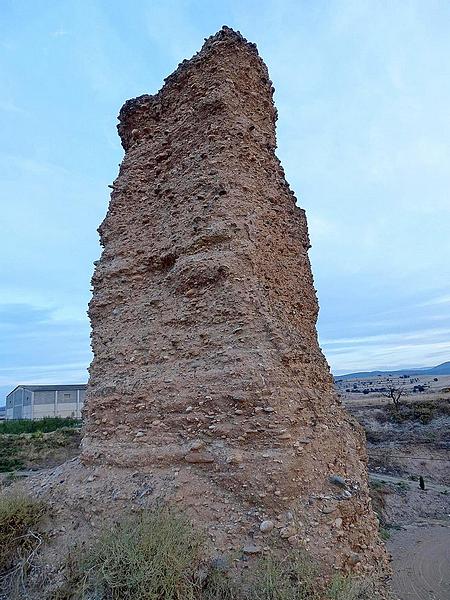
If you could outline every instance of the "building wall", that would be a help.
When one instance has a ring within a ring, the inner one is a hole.
[[[31,419],[32,417],[32,392],[26,389],[23,389],[22,404],[22,419]]]
[[[6,419],[23,419],[32,418],[32,392],[23,388],[19,388],[7,396],[6,411]]]
[[[6,419],[39,419],[51,416],[68,417],[81,418],[81,411],[84,403],[85,389],[71,390],[40,390],[32,392],[24,388],[19,388],[7,396],[6,409]]]
[[[6,399],[6,419],[9,420],[13,419],[13,394],[9,394]]]

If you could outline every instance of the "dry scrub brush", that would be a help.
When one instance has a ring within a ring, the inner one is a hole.
[[[20,597],[19,589],[25,586],[26,575],[32,565],[32,560],[42,543],[42,538],[39,530],[39,526],[46,512],[46,508],[44,504],[29,497],[17,494],[0,496],[0,597],[9,598]]]
[[[71,555],[68,567],[68,578],[65,586],[53,596],[58,599],[69,598],[79,599],[104,598],[115,600],[192,600],[196,599],[199,585],[194,577],[202,561],[203,539],[186,518],[159,510],[153,512],[145,513],[136,518],[127,518],[110,529],[104,531],[94,545],[81,549]]]

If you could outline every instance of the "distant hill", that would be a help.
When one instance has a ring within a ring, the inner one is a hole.
[[[335,377],[335,380],[365,378],[375,377],[379,375],[384,376],[418,375],[428,375],[432,376],[443,375],[450,375],[450,360],[439,365],[432,367],[406,369],[387,371],[379,371],[359,372],[346,374]]]

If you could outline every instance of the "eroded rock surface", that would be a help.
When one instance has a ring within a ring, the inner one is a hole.
[[[149,469],[166,484],[167,495],[188,507],[220,506],[221,530],[213,538],[220,549],[242,539],[242,547],[276,544],[304,545],[336,567],[370,570],[386,558],[377,536],[377,523],[370,506],[363,433],[337,402],[329,369],[319,347],[316,333],[317,303],[308,256],[309,240],[304,210],[298,208],[275,153],[276,110],[272,102],[273,89],[268,72],[255,47],[232,29],[223,28],[189,61],[183,61],[156,96],[145,95],[126,102],[120,113],[118,130],[126,153],[112,191],[109,211],[99,230],[104,249],[93,278],[94,293],[90,306],[94,359],[91,366],[86,408],[87,427],[83,450],[83,463]],[[269,536],[258,527],[268,519],[275,524]],[[257,515],[254,530],[248,529],[252,514]]]

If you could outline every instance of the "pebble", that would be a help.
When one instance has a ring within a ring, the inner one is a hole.
[[[292,523],[294,519],[294,516],[292,512],[288,511],[285,515],[286,520],[288,523]]]
[[[204,445],[204,442],[200,440],[195,440],[191,443],[190,448],[192,450],[197,450],[201,449]]]
[[[243,462],[243,457],[242,453],[236,451],[230,454],[227,459],[227,463],[232,464],[239,464]]]
[[[266,520],[261,523],[259,528],[261,532],[266,533],[271,532],[274,527],[274,523],[270,520]]]
[[[360,562],[360,558],[358,554],[353,552],[352,551],[349,555],[347,560],[349,564],[354,566]]]
[[[252,545],[247,545],[243,547],[243,552],[246,554],[257,554],[262,552],[262,548],[260,546]]]
[[[192,452],[188,454],[184,457],[186,462],[191,463],[209,463],[214,462],[214,457],[210,454],[206,452],[199,452],[195,451],[197,452]]]
[[[344,478],[338,475],[331,475],[329,479],[330,483],[331,483],[340,487],[346,488],[348,486],[347,485]]]
[[[280,537],[283,539],[287,539],[297,534],[297,529],[293,526],[289,526],[282,528],[280,531]]]
[[[335,506],[326,506],[322,508],[322,513],[325,514],[329,514],[336,511],[337,509],[337,507]]]

